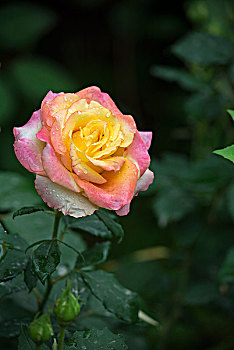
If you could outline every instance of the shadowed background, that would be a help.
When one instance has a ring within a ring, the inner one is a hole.
[[[152,168],[156,174],[156,180],[148,192],[133,201],[130,215],[119,220],[125,229],[125,237],[122,243],[114,246],[109,262],[102,267],[108,271],[114,271],[124,285],[138,292],[144,301],[141,308],[161,323],[161,327],[149,326],[108,325],[115,331],[124,333],[130,350],[172,349],[202,349],[224,350],[233,349],[233,312],[234,250],[229,250],[233,244],[234,194],[233,168],[231,163],[212,154],[213,149],[224,147],[232,142],[232,123],[225,110],[234,108],[234,33],[233,29],[234,9],[232,1],[210,0],[177,1],[169,4],[153,0],[120,1],[96,0],[68,0],[52,2],[44,1],[25,2],[21,1],[1,1],[0,8],[0,164],[1,170],[16,171],[33,181],[33,175],[28,173],[19,163],[14,154],[12,128],[26,123],[34,111],[40,108],[41,101],[49,90],[56,92],[75,92],[90,85],[96,85],[109,94],[123,113],[134,115],[139,131],[153,130],[153,140],[150,152],[152,156]],[[99,326],[97,317],[95,327]]]

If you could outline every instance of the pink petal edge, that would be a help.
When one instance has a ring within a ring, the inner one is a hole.
[[[139,131],[139,133],[144,142],[146,146],[147,150],[149,150],[151,144],[152,138],[152,132],[144,131]]]
[[[138,164],[140,172],[140,176],[142,176],[143,175],[150,164],[150,157],[148,153],[147,148],[145,143],[141,137],[139,132],[137,131],[134,136],[133,142],[129,146],[126,151],[126,157],[134,161]]]
[[[154,174],[151,170],[147,169],[146,171],[137,182],[137,186],[133,197],[137,196],[139,192],[144,191],[146,191],[150,185],[151,184],[153,183],[154,178]],[[124,206],[120,209],[116,211],[116,214],[120,216],[123,216],[128,214],[130,210],[130,203]]]
[[[13,132],[15,137],[14,148],[16,156],[21,164],[29,171],[38,174],[43,175],[45,174],[42,163],[41,157],[41,153],[45,144],[36,137],[36,135],[42,127],[41,121],[40,110],[34,112],[30,119],[24,126],[20,127],[14,127]]]

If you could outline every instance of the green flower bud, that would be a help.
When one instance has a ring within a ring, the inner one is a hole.
[[[48,312],[35,319],[34,320],[30,325],[29,328],[29,334],[31,339],[38,345],[39,345],[49,340],[53,334],[53,330],[50,319],[50,315],[49,312]]]
[[[72,322],[79,313],[80,311],[80,306],[78,302],[78,298],[77,298],[72,294],[71,287],[71,282],[68,282],[66,288],[63,292],[61,297],[55,302],[54,309],[53,311],[60,326],[65,327],[71,322]]]

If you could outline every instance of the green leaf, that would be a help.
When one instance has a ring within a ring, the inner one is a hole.
[[[37,275],[36,274],[33,266],[31,256],[28,260],[26,267],[24,271],[24,281],[28,288],[29,292],[31,292],[34,287],[36,287],[38,279]]]
[[[121,240],[124,236],[124,231],[121,225],[117,222],[116,221],[116,217],[114,214],[104,210],[98,210],[100,211],[96,211],[96,214],[99,218],[112,233],[114,237],[118,238]]]
[[[234,110],[227,110],[228,114],[229,113],[233,120],[234,122]]]
[[[13,293],[17,293],[18,292],[26,289],[26,287],[23,278],[23,274],[19,275],[15,278],[9,281],[5,282],[1,282],[0,287],[0,299],[5,296],[8,296]]]
[[[39,204],[41,201],[40,197],[37,195],[35,190],[33,186],[33,182],[28,181],[25,177],[19,174],[12,172],[8,172],[2,171],[4,172],[0,172],[0,183],[2,184],[0,187],[0,212],[3,212],[11,210],[15,210],[20,207],[24,205],[32,205]]]
[[[175,82],[179,84],[181,87],[190,91],[203,89],[208,87],[207,86],[206,84],[198,80],[186,71],[181,69],[176,69],[171,67],[163,66],[153,66],[151,70],[152,74],[155,76],[171,82]]]
[[[5,5],[1,7],[0,14],[1,31],[0,34],[0,45],[2,49],[7,49],[15,51],[26,46],[32,45],[50,30],[54,27],[56,20],[55,13],[44,7],[38,4],[20,2],[20,3],[5,4]]]
[[[192,32],[184,37],[172,46],[172,52],[177,56],[188,62],[195,63],[203,65],[220,64],[226,64],[234,58],[234,44],[229,40],[225,38],[212,35],[208,33],[196,32]]]
[[[14,80],[15,86],[18,87],[25,97],[34,103],[38,103],[38,100],[42,99],[46,95],[49,90],[55,91],[74,91],[77,87],[77,81],[61,66],[57,63],[45,58],[39,57],[30,57],[26,58],[19,59],[13,63],[11,67],[9,68],[11,73]]]
[[[76,261],[75,268],[78,269],[83,269],[89,266],[97,265],[105,261],[106,261],[107,258],[110,250],[111,244],[110,242],[105,242],[101,243],[97,243],[91,248],[87,250],[82,253],[82,256],[78,256]]]
[[[229,160],[234,163],[234,144],[232,145],[222,149],[216,150],[212,153],[218,154],[216,155],[220,155],[225,158]]]
[[[29,206],[27,207],[23,207],[14,212],[12,218],[13,216],[13,219],[18,216],[26,215],[29,214],[40,211],[45,211],[45,209],[39,206]]]
[[[158,219],[159,226],[164,227],[169,223],[173,221],[177,221],[181,219],[186,215],[191,212],[194,208],[196,203],[194,199],[190,197],[187,193],[178,188],[174,188],[166,192],[163,192],[156,196],[153,203],[153,209],[155,214]]]
[[[137,294],[121,286],[113,274],[108,273],[100,270],[82,273],[82,276],[85,282],[94,296],[101,301],[103,305],[108,311],[112,313],[118,318],[127,322],[132,323],[138,321],[138,313],[139,309],[138,300]]]
[[[128,348],[124,342],[123,335],[117,334],[112,333],[111,331],[106,328],[99,330],[94,328],[86,331],[76,331],[70,340],[65,344],[64,350],[87,349],[85,350],[127,350]]]
[[[4,231],[1,228],[0,233],[0,245],[5,245],[6,248],[12,248],[10,249],[20,250],[23,252],[28,245],[27,243],[20,235],[16,234],[8,234]]]
[[[209,120],[213,120],[219,117],[222,113],[223,107],[223,103],[222,99],[219,95],[212,93],[213,94],[201,92],[193,94],[186,100],[184,107],[186,113],[190,119],[195,120],[204,120],[204,118],[208,119]]]
[[[21,251],[9,249],[6,254],[5,254],[1,260],[0,267],[0,282],[8,280],[13,278],[20,274],[24,269],[27,263],[27,258],[25,254]]]
[[[76,229],[80,229],[93,235],[107,239],[112,239],[113,237],[122,238],[124,234],[123,227],[116,221],[115,214],[99,209],[99,211],[96,211],[93,215],[82,218],[76,219],[70,217],[66,219],[70,228]]]
[[[24,325],[21,326],[20,335],[18,341],[18,350],[34,350],[35,348],[34,342],[30,339],[29,335],[28,326]]]
[[[223,263],[219,272],[219,281],[222,283],[233,283],[234,281],[234,247],[232,247],[228,252],[226,257]]]
[[[32,260],[34,269],[39,278],[44,285],[46,278],[54,272],[56,268],[60,261],[60,252],[57,241],[55,240],[49,240],[51,241],[46,241],[41,244],[40,245],[33,253]]]

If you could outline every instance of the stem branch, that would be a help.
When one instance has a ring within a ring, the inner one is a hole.
[[[58,342],[58,346],[57,350],[61,350],[63,345],[65,333],[65,327],[60,326],[60,330]]]
[[[41,302],[39,305],[38,311],[41,313],[42,313],[49,296],[52,288],[53,286],[52,280],[51,276],[48,276],[47,279],[47,285],[45,293]],[[59,225],[59,222],[62,215],[57,211],[55,211],[55,217],[53,231],[52,235],[52,239],[56,239],[57,237]]]

